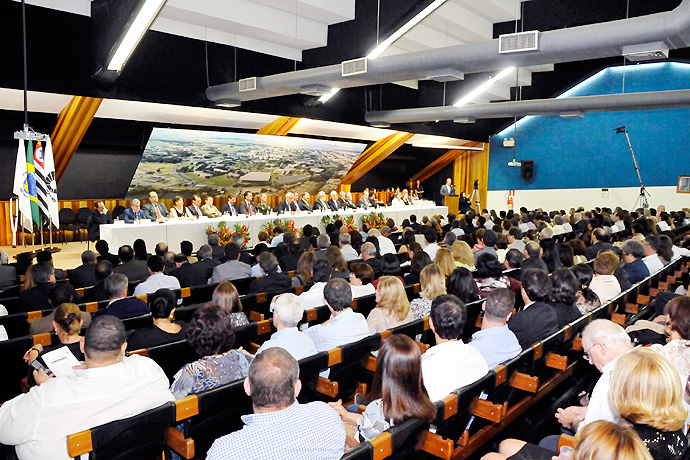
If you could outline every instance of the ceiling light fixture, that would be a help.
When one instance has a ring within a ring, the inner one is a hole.
[[[128,29],[124,37],[119,44],[114,54],[107,67],[107,70],[120,72],[126,62],[129,58],[140,41],[155,19],[167,0],[146,0]]]
[[[470,102],[478,96],[483,93],[501,79],[513,72],[516,68],[512,66],[505,69],[500,72],[494,77],[486,81],[466,95],[456,102],[453,106],[459,107],[464,105]]]

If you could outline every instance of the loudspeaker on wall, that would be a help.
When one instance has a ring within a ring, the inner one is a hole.
[[[534,174],[534,161],[532,160],[521,160],[521,177],[528,180],[532,179]]]

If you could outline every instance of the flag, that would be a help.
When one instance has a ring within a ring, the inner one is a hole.
[[[33,147],[33,142],[29,141],[26,159],[27,178],[28,186],[28,191],[30,199],[31,209],[31,214],[34,222],[40,227],[41,223],[40,216],[40,209],[39,211],[35,175],[34,158]]]
[[[46,181],[46,185],[48,197],[48,215],[56,227],[59,227],[59,212],[57,190],[56,178],[51,139],[49,137],[46,142],[44,157],[44,172]]]
[[[59,226],[59,219],[57,201],[54,166],[52,159],[52,148],[48,142],[44,153],[42,142],[38,141],[36,145],[33,156],[35,171],[35,176],[38,204],[43,215],[50,219]],[[50,147],[50,152],[47,151]],[[50,156],[48,159],[48,152]]]
[[[20,138],[16,161],[13,193],[18,196],[18,208],[22,215],[20,224],[28,231],[33,231],[32,220],[32,212],[28,185],[27,164],[26,159],[27,159],[24,141]]]

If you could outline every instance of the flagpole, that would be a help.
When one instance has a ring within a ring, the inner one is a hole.
[[[11,196],[9,202],[10,208],[10,222],[12,233],[12,245],[15,249],[17,245],[17,232],[18,222],[19,216],[13,214],[13,200]],[[17,201],[17,211],[19,206]]]

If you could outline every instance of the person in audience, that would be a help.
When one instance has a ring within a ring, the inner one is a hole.
[[[660,244],[658,236],[650,235],[644,238],[644,243],[646,250],[646,255],[643,259],[643,261],[646,265],[648,269],[650,274],[654,274],[663,268],[663,264],[659,257],[657,253]]]
[[[19,294],[19,300],[21,304],[21,310],[26,312],[51,309],[52,308],[49,298],[51,290],[55,287],[56,282],[54,269],[51,263],[47,262],[43,262],[32,265],[31,269],[31,276],[36,285],[30,289],[24,290]],[[64,285],[69,289],[75,304],[81,304],[82,300],[75,290],[70,284]],[[16,313],[20,311],[10,311],[10,313]]]
[[[194,263],[199,260],[193,255],[193,244],[189,241],[185,240],[180,242],[180,253],[186,256],[189,263]],[[216,256],[211,256],[214,257],[214,261]]]
[[[668,235],[659,235],[659,247],[657,251],[658,256],[664,266],[668,265],[674,258],[673,243],[671,239]],[[680,257],[680,254],[677,255]]]
[[[542,255],[541,259],[546,264],[548,272],[551,273],[558,268],[562,266],[559,255],[557,246],[555,242],[552,238],[545,238],[540,241],[540,245],[542,249]]]
[[[70,283],[73,287],[78,288],[94,286],[97,282],[95,273],[95,269],[97,260],[96,254],[92,251],[88,250],[83,252],[81,256],[82,264],[78,267],[69,271],[69,279]]]
[[[219,305],[226,313],[230,315],[230,320],[233,328],[237,328],[244,325],[248,324],[248,319],[246,315],[243,311],[243,307],[238,293],[234,285],[228,281],[222,281],[215,289],[212,296],[211,303],[215,305]]]
[[[248,377],[244,381],[245,392],[251,397],[254,413],[242,417],[245,425],[242,429],[219,438],[214,442],[207,454],[207,460],[220,460],[232,458],[261,458],[267,460],[279,460],[291,458],[309,458],[329,460],[339,460],[343,454],[346,438],[346,433],[337,413],[322,402],[313,402],[306,404],[299,404],[296,400],[302,385],[299,379],[299,367],[297,362],[284,348],[274,347],[259,353],[249,367]]]
[[[434,263],[440,267],[445,278],[450,275],[456,267],[454,259],[451,253],[448,249],[444,248],[439,248]]]
[[[53,306],[53,310],[47,315],[32,321],[29,324],[30,335],[34,335],[44,333],[50,333],[55,329],[54,324],[54,320],[57,307],[66,303],[72,304],[76,301],[72,291],[68,285],[56,285],[50,290],[49,297],[49,303]],[[84,311],[81,316],[84,326],[88,327],[91,321],[91,314]]]
[[[240,203],[238,207],[239,213],[247,215],[252,216],[256,215],[257,209],[253,201],[253,193],[249,191],[244,191],[244,200]]]
[[[508,249],[516,249],[523,253],[525,248],[525,242],[522,240],[523,234],[519,227],[515,226],[509,229],[507,237],[508,245]]]
[[[207,238],[207,243],[211,248],[211,257],[216,261],[220,263],[225,262],[224,258],[225,256],[225,247],[220,245],[220,236],[216,233],[210,233]],[[191,259],[189,263],[192,263]]]
[[[146,261],[138,260],[134,260],[134,251],[132,247],[128,245],[124,245],[119,248],[118,253],[119,260],[121,261],[120,265],[114,266],[113,272],[125,275],[130,280],[134,282],[138,281],[142,281],[148,278],[149,274]]]
[[[562,266],[567,268],[571,268],[574,264],[575,258],[573,249],[571,245],[566,242],[560,243],[557,247],[560,261]]]
[[[410,265],[410,271],[405,275],[404,280],[404,284],[407,285],[420,283],[421,272],[424,268],[432,263],[430,256],[426,252],[422,250],[414,253]]]
[[[619,264],[619,258],[612,252],[605,251],[599,253],[596,257],[593,264],[595,275],[589,286],[590,289],[597,294],[602,305],[613,298],[621,292],[621,288],[618,279],[613,275]]]
[[[173,198],[173,205],[169,210],[171,218],[180,219],[184,219],[191,216],[191,215],[184,205],[184,201],[183,197],[178,195]]]
[[[481,298],[485,298],[491,290],[498,288],[509,288],[514,291],[519,291],[521,283],[503,274],[500,264],[495,255],[490,253],[486,253],[479,256],[477,260],[477,274],[474,280],[476,289]]]
[[[690,370],[690,297],[686,296],[680,296],[672,299],[666,303],[664,310],[664,314],[657,317],[651,325],[653,330],[664,333],[669,336],[669,340],[665,345],[657,344],[650,345],[649,348],[659,353],[669,360],[679,373],[682,381],[687,381]],[[642,321],[643,323],[650,324],[650,322]],[[635,324],[637,326],[640,321]]]
[[[377,361],[375,374],[371,389],[365,398],[369,401],[363,415],[348,412],[339,401],[328,404],[335,409],[341,418],[348,435],[347,445],[353,446],[376,437],[392,426],[413,418],[431,422],[436,414],[436,409],[426,391],[422,374],[422,362],[419,349],[412,339],[402,334],[393,334],[382,341]]]
[[[387,226],[383,226],[379,234],[374,236],[378,237],[377,238],[379,243],[380,253],[382,256],[386,254],[395,254],[396,252],[395,246],[393,242],[390,238],[391,234],[391,228]],[[371,232],[377,229],[373,229],[369,232],[371,237]],[[375,232],[378,233],[378,231]]]
[[[169,289],[163,288],[148,296],[148,304],[153,320],[153,324],[147,327],[135,329],[130,335],[128,339],[128,351],[148,348],[176,341],[185,340],[186,336],[185,332],[186,324],[180,321],[174,321],[177,302],[176,295]]]
[[[289,275],[283,273],[279,273],[279,265],[276,256],[269,252],[263,252],[259,257],[259,265],[264,276],[253,280],[250,285],[249,290],[249,294],[253,294],[261,292],[282,292],[288,290],[292,285],[292,281]]]
[[[96,241],[100,239],[100,224],[113,224],[113,219],[109,211],[106,207],[103,200],[96,200],[94,204],[95,208],[91,214],[90,219],[87,223],[87,229],[90,241]]]
[[[581,239],[574,239],[567,242],[572,247],[574,255],[573,261],[573,265],[583,264],[587,262],[587,259],[585,255],[586,247],[584,243]]]
[[[304,252],[301,240],[293,237],[287,244],[287,253],[280,256],[279,260],[280,272],[288,272],[294,270],[296,270],[300,259]],[[265,251],[261,251],[260,253]]]
[[[604,229],[599,227],[600,228],[596,228],[592,231],[591,238],[592,244],[586,249],[585,254],[588,260],[594,259],[600,251],[607,249],[611,249],[612,245],[608,241],[609,238]]]
[[[552,286],[552,294],[551,305],[555,311],[558,317],[558,326],[562,327],[578,319],[582,315],[575,303],[577,293],[580,289],[580,285],[576,277],[570,269],[560,267],[555,270],[551,276]]]
[[[110,315],[122,319],[131,317],[144,315],[149,313],[148,307],[144,301],[135,297],[127,297],[128,285],[128,280],[125,275],[117,273],[112,273],[105,281],[104,286],[110,300],[108,305],[105,309],[101,309],[93,313],[94,320],[97,316]]]
[[[159,198],[157,192],[151,191],[149,194],[149,203],[142,206],[142,210],[147,218],[153,221],[163,222],[168,220],[170,218],[170,214],[166,207],[163,203],[159,202]]]
[[[491,292],[482,306],[483,314],[481,329],[473,334],[469,345],[477,350],[485,360],[489,368],[491,369],[519,355],[522,349],[515,334],[509,329],[507,323],[512,315],[516,295],[511,290],[504,288],[498,288]]]
[[[590,266],[586,264],[579,264],[572,267],[571,271],[576,277],[580,286],[580,288],[576,294],[575,303],[581,314],[585,314],[601,306],[601,302],[597,294],[592,291],[589,286],[594,276],[594,272]]]
[[[301,286],[307,286],[313,283],[312,278],[313,268],[316,261],[316,258],[313,252],[303,252],[299,259],[295,273],[295,275],[292,279],[292,287]]]
[[[165,254],[169,252],[167,244],[163,242],[158,242],[160,243],[157,243],[154,249],[154,253],[159,256],[164,258]]]
[[[435,258],[437,250],[439,249],[439,247],[436,241],[437,241],[438,232],[434,228],[429,228],[424,231],[424,237],[426,245],[423,249],[429,256],[432,261]]]
[[[475,261],[473,252],[469,245],[464,241],[458,240],[453,243],[452,248],[452,253],[455,263],[456,267],[463,267],[474,272],[475,268]]]
[[[227,261],[215,267],[213,270],[210,283],[216,283],[224,281],[229,281],[246,278],[250,277],[251,267],[247,264],[239,260],[241,251],[239,245],[232,243],[230,243],[225,246],[225,257]]]
[[[375,276],[373,269],[369,265],[362,263],[352,263],[349,279],[353,298],[357,298],[363,296],[375,294],[376,290],[372,283]]]
[[[525,305],[521,311],[513,315],[508,322],[508,326],[518,339],[521,347],[525,349],[556,332],[558,328],[558,316],[549,303],[552,295],[552,284],[546,272],[536,269],[529,269],[522,272],[522,282],[520,291]]]
[[[98,262],[95,267],[95,275],[97,282],[93,287],[85,289],[83,298],[85,302],[95,302],[108,299],[108,297],[105,291],[104,284],[105,279],[113,272],[113,266],[109,261],[104,259]]]
[[[62,303],[53,312],[52,324],[60,343],[44,347],[40,343],[35,345],[25,353],[24,359],[29,365],[29,371],[26,376],[30,386],[35,386],[37,382],[34,380],[33,369],[30,365],[36,358],[43,366],[48,367],[46,363],[43,359],[44,354],[58,349],[64,347],[68,348],[78,361],[84,361],[84,355],[80,348],[81,338],[79,334],[84,323],[82,319],[82,312],[74,303]]]
[[[100,263],[101,260],[106,260],[110,261],[113,266],[119,265],[120,260],[118,255],[110,254],[109,251],[109,247],[107,242],[103,240],[98,240],[95,245],[96,250],[99,254],[97,259]]]
[[[239,215],[239,211],[236,202],[237,198],[233,195],[229,194],[227,198],[227,203],[222,206],[221,210],[222,214],[226,214],[235,217]]]
[[[529,241],[525,246],[524,254],[524,259],[522,262],[522,269],[524,270],[532,268],[540,269],[548,273],[548,268],[545,262],[541,258],[543,251],[539,243],[533,241]]]
[[[187,339],[197,355],[202,358],[182,367],[175,375],[170,390],[176,399],[205,391],[246,377],[252,357],[239,350],[232,349],[235,341],[235,336],[230,317],[226,311],[218,305],[212,304],[207,304],[196,311],[186,330]]]
[[[441,269],[437,264],[430,264],[423,268],[420,275],[420,282],[421,286],[420,296],[410,303],[412,312],[414,319],[420,319],[429,316],[432,302],[437,296],[446,294],[446,287],[445,278]]]
[[[325,305],[324,295],[323,293],[326,285],[331,278],[332,270],[329,263],[324,260],[316,260],[313,266],[311,277],[314,284],[306,291],[299,295],[299,296],[304,303],[306,309],[314,308],[320,306]]]
[[[0,249],[0,293],[10,287],[16,286],[18,283],[18,279],[16,269],[14,266],[8,264],[8,255],[6,251]]]
[[[52,252],[47,250],[41,250],[36,255],[36,265],[44,262],[49,263],[54,267],[54,273],[56,278],[56,282],[61,282],[66,280],[65,272],[61,269],[55,268],[52,256]]]
[[[505,271],[508,276],[520,282],[522,263],[524,258],[523,253],[515,249],[509,249],[506,253],[504,264]]]
[[[475,266],[479,257],[484,254],[489,254],[493,256],[498,260],[498,255],[495,249],[496,241],[497,243],[498,235],[492,230],[487,230],[484,232],[477,231],[477,244],[474,248],[479,248],[474,251]]]
[[[273,314],[272,320],[277,332],[273,333],[269,340],[265,341],[257,351],[257,355],[271,348],[278,347],[285,349],[294,359],[299,360],[318,353],[311,338],[299,331],[297,327],[303,316],[305,310],[303,302],[295,294],[289,293],[276,296],[272,300],[270,309]]]
[[[153,255],[148,258],[147,265],[150,276],[145,281],[138,284],[134,291],[134,296],[138,296],[153,293],[162,288],[176,290],[181,288],[179,280],[172,276],[166,275],[163,273],[165,266],[162,257],[155,255]]]
[[[452,391],[475,382],[485,376],[489,369],[487,363],[478,350],[465,344],[461,338],[467,317],[467,311],[464,304],[455,296],[446,294],[435,297],[431,305],[429,325],[434,334],[436,345],[427,350],[422,357],[422,371],[425,387],[432,401],[437,401],[445,397]]]
[[[379,272],[380,274],[379,278],[383,276],[392,276],[396,277],[405,285],[404,279],[400,276],[401,270],[400,263],[398,257],[394,254],[385,254],[380,260],[380,268]],[[378,278],[372,282],[373,285],[377,290],[378,286]]]
[[[143,239],[136,239],[133,244],[134,255],[134,259],[137,260],[146,262],[151,255],[151,254],[147,252],[146,244]]]
[[[331,265],[332,270],[331,274],[332,278],[337,278],[348,279],[350,275],[347,262],[345,260],[339,248],[331,245],[326,248],[325,256],[325,260]]]
[[[351,235],[348,233],[339,233],[339,245],[344,259],[348,262],[359,259],[361,257],[351,244]]]
[[[649,276],[650,273],[648,268],[643,259],[646,255],[646,248],[643,243],[633,239],[625,241],[621,247],[621,257],[625,263],[622,265],[622,269],[627,272],[629,279],[632,284],[636,284]]]
[[[126,344],[126,334],[122,321],[112,316],[103,316],[95,319],[87,330],[82,343],[85,360],[84,369],[75,370],[75,377],[57,377],[44,384],[50,378],[42,371],[34,371],[34,377],[41,386],[4,403],[0,408],[0,443],[15,447],[19,459],[44,459],[69,460],[66,436],[114,421],[130,417],[159,406],[174,399],[168,388],[169,382],[164,372],[153,360],[140,356],[125,356]]]
[[[135,223],[146,217],[144,213],[141,209],[141,203],[139,199],[134,198],[131,202],[129,208],[125,209],[123,214],[124,222],[128,224]]]
[[[352,295],[350,287],[346,281],[341,279],[329,280],[323,288],[322,297],[331,312],[331,319],[324,323],[310,327],[304,331],[313,341],[318,351],[327,351],[345,344],[357,341],[369,335],[369,327],[366,320],[362,314],[354,312],[352,308]],[[314,266],[314,278],[317,279],[317,271],[322,273],[325,267],[329,273],[327,262],[323,268],[321,260]],[[313,308],[305,302],[305,309]],[[312,289],[317,286],[316,283]]]
[[[380,283],[376,291],[376,298],[377,306],[372,310],[367,318],[370,333],[372,334],[381,332],[407,323],[413,320],[414,316],[410,308],[410,303],[408,299],[403,285],[399,278],[391,276],[384,276],[379,279]]]
[[[467,268],[461,267],[457,267],[448,278],[448,294],[456,295],[463,303],[467,304],[479,300],[480,298],[476,291],[472,274]]]
[[[380,273],[381,269],[381,260],[376,257],[377,250],[375,245],[371,242],[365,242],[361,247],[361,254],[363,262],[371,266],[375,273]]]

